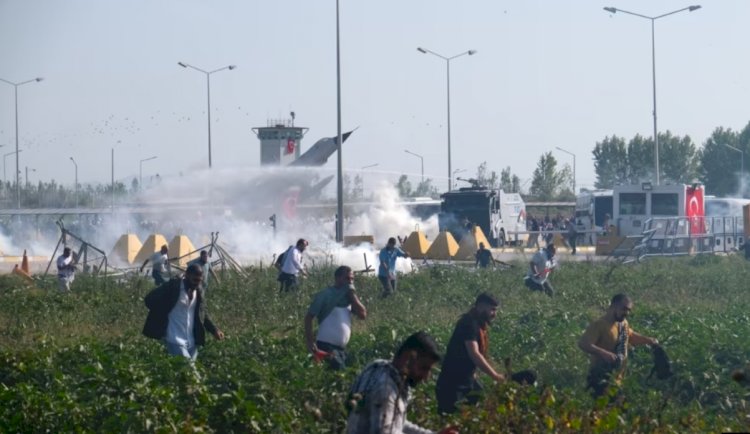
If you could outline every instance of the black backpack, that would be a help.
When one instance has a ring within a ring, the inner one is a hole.
[[[276,261],[274,263],[274,267],[278,269],[280,271],[283,266],[286,256],[286,254],[292,246],[289,246],[289,248],[283,252],[277,255]]]
[[[659,345],[652,345],[652,352],[654,365],[648,378],[649,378],[655,374],[657,378],[661,380],[669,378],[673,375],[671,368],[671,364],[668,356],[665,350]]]

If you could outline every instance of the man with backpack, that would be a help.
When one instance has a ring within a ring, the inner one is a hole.
[[[287,251],[280,255],[275,264],[280,272],[277,279],[280,283],[280,292],[290,291],[298,287],[298,275],[307,276],[302,260],[302,256],[309,243],[304,239],[300,238],[297,242],[295,246],[290,246]]]
[[[578,343],[579,348],[590,356],[590,367],[587,379],[587,389],[592,389],[593,396],[597,397],[605,394],[611,381],[619,384],[622,379],[627,361],[629,346],[648,345],[658,345],[657,339],[638,334],[631,329],[626,318],[633,311],[633,302],[626,294],[620,293],[613,297],[604,316],[593,322],[589,325]]]

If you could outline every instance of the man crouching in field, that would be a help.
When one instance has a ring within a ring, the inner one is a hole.
[[[589,325],[578,343],[579,348],[590,355],[591,364],[587,380],[587,389],[591,387],[594,398],[605,394],[612,378],[618,385],[624,374],[628,353],[628,346],[649,345],[659,344],[656,339],[638,334],[631,329],[626,318],[633,311],[633,303],[627,295],[621,293],[614,296],[604,316]]]
[[[197,264],[188,265],[184,278],[180,279],[172,279],[153,290],[145,297],[145,303],[149,311],[143,330],[144,335],[151,338],[163,340],[169,354],[183,356],[193,361],[197,358],[197,346],[205,344],[205,331],[207,330],[219,340],[223,340],[225,334],[213,324],[205,311],[203,291],[201,287],[203,269]]]

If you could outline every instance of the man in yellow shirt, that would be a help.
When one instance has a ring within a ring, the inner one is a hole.
[[[626,318],[633,311],[633,301],[626,295],[621,293],[614,296],[604,316],[593,322],[589,325],[578,343],[579,348],[590,355],[591,364],[587,380],[587,389],[591,388],[595,397],[605,394],[612,378],[617,385],[622,378],[626,364],[628,352],[628,346],[649,345],[658,345],[657,339],[638,334],[630,328]]]

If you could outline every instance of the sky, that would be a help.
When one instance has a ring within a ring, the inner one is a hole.
[[[180,61],[208,71],[235,64],[238,68],[211,74],[212,157],[214,169],[259,166],[259,142],[251,129],[296,112],[296,125],[310,128],[302,143],[303,152],[320,138],[337,134],[335,0],[62,0],[0,0],[0,78],[16,83],[42,76],[44,80],[17,87],[21,173],[29,167],[29,178],[73,185],[76,159],[80,183],[110,182],[112,148],[115,152],[114,175],[117,180],[129,180],[143,169],[144,177],[186,175],[207,168],[206,80],[204,74],[177,66]],[[343,130],[358,129],[344,145],[343,166],[350,174],[377,163],[370,171],[396,175],[403,173],[418,181],[421,160],[404,152],[405,148],[424,157],[424,172],[443,191],[447,186],[446,61],[416,51],[419,46],[448,56],[476,49],[476,54],[451,60],[451,111],[452,167],[461,176],[472,175],[484,160],[496,172],[507,166],[525,182],[530,178],[541,154],[552,151],[561,164],[572,164],[572,157],[555,149],[561,147],[576,155],[577,186],[592,187],[595,177],[591,150],[606,136],[651,136],[653,128],[650,21],[601,9],[610,6],[654,16],[691,5],[682,1],[621,0],[612,2],[535,0],[384,0],[364,2],[340,0]],[[656,54],[659,130],[689,136],[700,146],[717,126],[741,130],[750,120],[750,58],[745,54],[750,36],[750,1],[709,2],[696,12],[683,12],[656,21]],[[15,150],[14,87],[0,82],[0,152],[7,154]],[[6,177],[13,177],[14,155],[5,158]],[[335,168],[335,155],[326,166]]]

